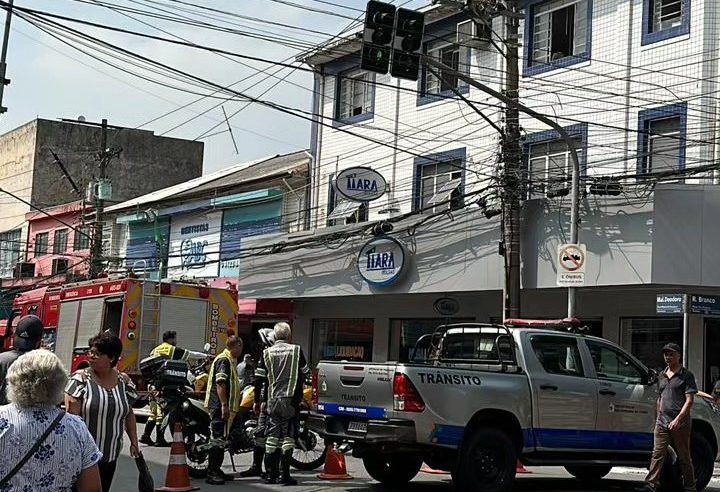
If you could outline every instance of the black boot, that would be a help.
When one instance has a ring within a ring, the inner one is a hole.
[[[247,477],[262,476],[262,467],[263,459],[265,452],[264,447],[255,447],[253,451],[253,462],[250,468],[244,471],[239,474],[240,477]]]
[[[208,472],[206,482],[211,485],[221,485],[225,484],[225,479],[221,467],[224,454],[223,450],[215,448],[208,451]]]
[[[297,480],[296,480],[290,476],[290,463],[292,455],[294,450],[290,449],[283,452],[282,457],[281,466],[282,470],[282,474],[281,483],[287,486],[293,486],[298,484]]]
[[[265,482],[268,484],[277,484],[279,477],[279,465],[281,449],[277,449],[270,453],[266,453],[264,461],[265,461],[266,477]]]
[[[154,443],[151,437],[152,432],[157,424],[152,420],[148,420],[145,426],[144,432],[138,442],[145,444],[149,446],[154,446]]]
[[[164,429],[160,428],[163,426],[158,425],[157,427],[156,438],[155,446],[158,447],[169,447],[170,443],[166,441],[164,434],[165,434]]]

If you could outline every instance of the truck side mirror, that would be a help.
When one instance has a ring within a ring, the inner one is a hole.
[[[646,379],[646,385],[652,385],[656,383],[658,379],[658,375],[656,371],[653,369],[648,369],[648,371]]]

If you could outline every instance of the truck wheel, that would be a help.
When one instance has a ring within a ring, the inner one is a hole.
[[[714,470],[714,457],[711,445],[703,435],[699,432],[692,432],[690,446],[696,481],[696,490],[700,491],[705,489],[712,478]],[[668,492],[672,492],[682,489],[682,474],[680,468],[679,461],[675,460],[675,464],[669,461],[675,456],[674,450],[672,453],[668,453],[668,457],[661,476],[660,490]]]
[[[363,463],[366,470],[371,477],[384,485],[393,486],[401,486],[406,484],[416,476],[422,465],[422,459],[414,455],[402,454],[396,455],[370,455],[363,457]]]
[[[512,442],[508,436],[500,430],[488,428],[482,428],[473,432],[460,451],[456,468],[451,475],[456,489],[460,491],[481,490],[485,492],[506,492],[512,487],[515,477],[517,455]]]
[[[612,467],[608,465],[603,465],[599,466],[565,466],[566,471],[582,482],[593,482],[601,479],[607,475],[611,471]]]

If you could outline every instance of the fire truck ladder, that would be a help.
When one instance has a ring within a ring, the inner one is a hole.
[[[142,321],[140,335],[140,357],[147,357],[150,353],[159,343],[160,335],[158,331],[160,323],[160,304],[159,283],[153,282],[145,282],[143,286],[141,317]]]

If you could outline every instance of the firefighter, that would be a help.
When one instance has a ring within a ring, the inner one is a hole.
[[[227,339],[227,348],[216,357],[210,369],[205,401],[205,406],[211,416],[211,434],[213,446],[208,452],[208,471],[206,483],[213,485],[221,485],[232,478],[221,471],[224,455],[224,441],[227,431],[231,428],[233,420],[239,409],[240,400],[239,385],[239,378],[237,372],[237,360],[243,352],[243,341],[234,335]]]
[[[281,322],[274,325],[275,344],[264,350],[256,372],[256,378],[266,378],[267,390],[267,410],[269,421],[266,440],[265,453],[266,483],[273,484],[296,485],[297,481],[290,476],[290,462],[295,445],[295,431],[304,381],[309,371],[305,358],[300,346],[291,343],[291,329],[288,323]],[[282,478],[278,476],[282,467]]]
[[[151,385],[149,388],[150,394],[150,413],[142,436],[139,441],[150,446],[165,447],[170,446],[170,443],[165,440],[164,433],[161,429],[163,418],[162,409],[156,399],[157,393]],[[197,352],[177,347],[177,336],[176,331],[169,330],[163,333],[163,343],[154,348],[149,355],[154,356],[159,356],[171,360],[176,360],[187,361],[190,359],[200,360],[209,356],[203,352]],[[156,443],[153,441],[151,436],[153,429],[157,429]]]

